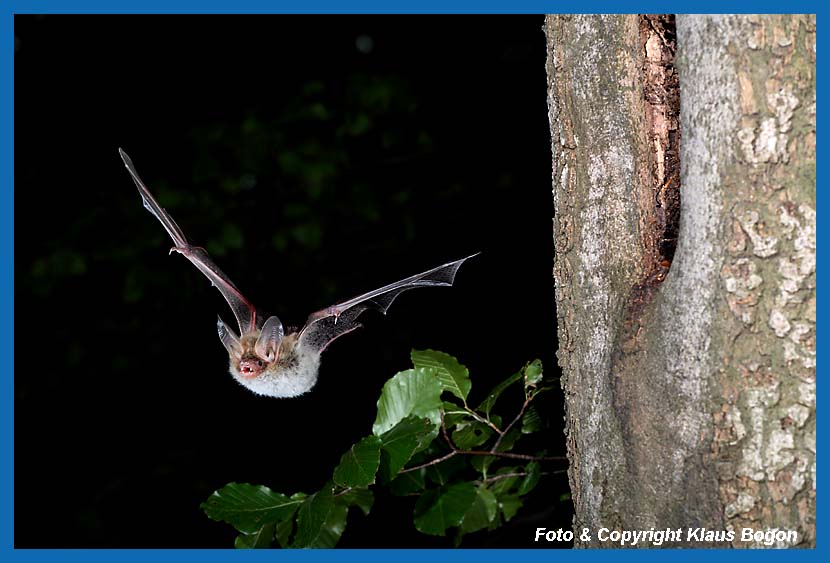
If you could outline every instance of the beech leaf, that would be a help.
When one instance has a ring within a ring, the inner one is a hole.
[[[379,464],[381,441],[377,436],[369,436],[354,445],[342,456],[339,465],[334,469],[333,479],[336,484],[345,487],[365,487],[375,482],[375,477]]]
[[[457,484],[427,491],[417,501],[414,512],[414,520],[416,528],[423,533],[433,535],[444,535],[445,531],[450,527],[459,525],[475,500],[476,494],[475,484],[468,482],[457,483]]]
[[[244,483],[231,483],[213,493],[201,506],[209,518],[229,523],[242,533],[253,534],[262,528],[265,524],[278,522],[293,515],[294,510],[304,501],[300,499],[287,497],[264,486]]]
[[[317,547],[319,542],[325,540],[325,536],[328,532],[324,530],[329,514],[334,506],[334,502],[330,482],[322,490],[306,498],[298,510],[297,517],[297,532],[291,547]]]
[[[461,530],[465,533],[471,533],[490,526],[494,521],[498,513],[498,503],[495,495],[485,487],[481,486],[476,489],[476,495],[474,501],[464,516],[461,525]]]
[[[398,373],[384,385],[382,392],[377,404],[377,416],[373,428],[374,435],[379,436],[390,430],[402,420],[411,415],[427,418],[436,429],[440,423],[440,411],[442,404],[440,397],[443,388],[440,382],[432,370],[424,368],[415,368]]]
[[[432,350],[412,350],[411,359],[415,368],[431,368],[439,379],[444,390],[448,391],[465,402],[471,387],[468,369],[459,363],[457,359],[448,354]]]
[[[426,440],[435,428],[428,419],[412,416],[405,418],[388,431],[381,435],[382,445],[382,458],[383,476],[388,480],[394,478],[410,459],[414,453],[426,446],[430,441]]]

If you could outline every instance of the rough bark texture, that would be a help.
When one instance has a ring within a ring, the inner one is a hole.
[[[673,118],[671,96],[653,85],[671,85],[674,70],[662,58],[675,48],[672,35],[641,16],[547,16],[549,109],[552,138],[556,293],[561,363],[567,410],[567,435],[576,532],[589,528],[592,538],[580,545],[602,545],[596,534],[600,528],[626,530],[683,529],[682,546],[694,546],[684,531],[697,527],[738,532],[734,542],[700,541],[702,546],[753,545],[739,540],[742,527],[796,529],[801,546],[815,544],[815,18],[808,16],[676,16],[676,49],[680,91],[680,124]],[[666,189],[675,189],[671,167],[672,135],[680,139],[680,228],[673,256],[666,255]]]

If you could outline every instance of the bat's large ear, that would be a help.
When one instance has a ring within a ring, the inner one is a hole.
[[[218,318],[217,327],[219,337],[226,349],[230,355],[239,355],[241,352],[241,346],[238,338],[230,328],[223,322],[221,318]]]
[[[284,330],[281,321],[275,316],[270,316],[261,329],[261,333],[255,345],[254,350],[258,357],[269,362],[275,361],[278,355],[280,346],[284,335]]]

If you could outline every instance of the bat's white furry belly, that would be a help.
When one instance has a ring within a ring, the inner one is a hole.
[[[236,381],[256,394],[273,397],[285,398],[298,396],[312,389],[317,381],[320,362],[320,353],[301,345],[291,350],[257,377],[247,378],[240,374],[231,362],[230,372]]]

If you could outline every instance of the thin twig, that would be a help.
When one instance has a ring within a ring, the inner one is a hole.
[[[514,472],[512,473],[505,473],[496,475],[483,479],[475,481],[476,483],[481,484],[485,484],[493,482],[512,477],[525,477],[530,474],[526,472]],[[543,472],[539,472],[538,475],[542,476],[559,474],[568,472],[566,470],[555,470],[557,471]]]
[[[485,418],[480,416],[479,414],[468,407],[465,406],[466,411],[477,421],[484,424],[488,426],[501,436],[505,433],[500,429],[493,423],[489,420]]]
[[[452,457],[453,457],[459,453],[457,450],[452,450],[447,454],[441,457],[422,464],[401,470],[398,474],[402,474],[414,471],[440,463]]]
[[[536,456],[506,452],[497,452],[453,449],[447,454],[441,457],[422,464],[401,470],[399,474],[410,472],[427,467],[438,464],[457,455],[464,455],[487,456],[534,461],[563,461],[567,459],[565,456]]]
[[[465,455],[488,456],[535,461],[560,461],[568,459],[563,456],[534,456],[507,452],[468,450],[462,450],[457,448],[449,437],[444,418],[444,411],[440,411],[441,423],[440,421],[441,433],[451,451],[447,454],[443,456],[421,464],[399,471],[398,474],[403,474],[436,465],[457,455]],[[521,417],[532,397],[530,397],[525,402],[516,418],[507,427],[504,432],[499,431],[500,435],[494,448],[498,446],[503,436],[515,423]]]
[[[514,419],[513,419],[499,436],[490,451],[496,453],[500,445],[504,437],[512,428],[520,418],[521,418],[534,395],[530,395],[524,402],[519,412]]]
[[[352,490],[352,487],[346,487],[345,489],[334,494],[333,496],[336,497],[342,496],[348,493]]]
[[[504,479],[512,477],[525,477],[530,474],[523,472],[514,472],[512,473],[507,473],[495,475],[490,477],[475,481],[480,484],[485,484],[498,481]]]
[[[564,456],[536,456],[530,455],[505,452],[479,451],[475,450],[456,450],[455,453],[461,455],[489,456],[534,461],[560,461],[568,459]]]
[[[440,423],[442,435],[452,451],[456,451],[457,449],[456,447],[450,439],[447,431],[444,416],[443,409],[440,412]]]

